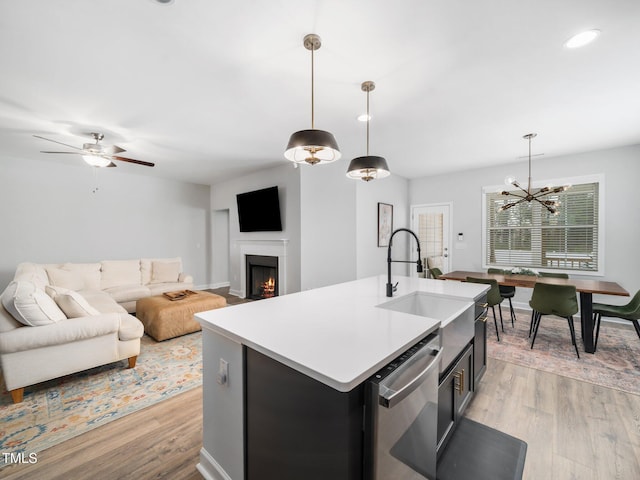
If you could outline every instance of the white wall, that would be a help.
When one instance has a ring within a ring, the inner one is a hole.
[[[221,209],[212,211],[213,222],[212,220],[212,245],[216,247],[212,253],[212,288],[218,288],[230,285],[230,217],[228,209]]]
[[[384,179],[369,182],[357,181],[356,192],[356,211],[357,279],[387,273],[387,247],[377,247],[378,211],[378,202],[385,203],[393,205],[393,229],[402,228],[411,228],[409,217],[409,181],[402,177],[392,175]],[[399,233],[394,238],[392,248],[392,258],[400,260],[417,259],[417,254],[415,240],[409,235],[405,233]],[[409,265],[401,263],[392,263],[392,274],[409,275]]]
[[[299,170],[293,168],[291,164],[283,162],[283,165],[259,171],[227,181],[212,185],[210,205],[214,216],[221,211],[228,211],[228,245],[213,243],[212,247],[214,268],[228,260],[229,276],[230,291],[240,291],[240,268],[245,268],[240,263],[240,252],[237,240],[265,240],[288,239],[287,252],[287,293],[300,291],[300,185]],[[283,232],[239,232],[236,198],[236,194],[278,185]],[[221,273],[217,268],[214,273],[217,283],[222,283]],[[214,232],[212,238],[219,238],[220,232]]]
[[[331,164],[310,166],[303,165],[298,168],[301,173],[301,259],[301,289],[306,290],[356,279],[356,183],[345,175],[347,165],[342,160]]]
[[[640,190],[637,183],[640,178],[640,145],[552,158],[536,157],[532,164],[532,176],[534,181],[557,178],[603,173],[605,177],[605,276],[595,278],[617,282],[632,294],[640,289],[640,257],[637,247],[640,241]],[[454,174],[421,178],[409,181],[409,196],[411,205],[428,203],[453,202],[453,233],[463,232],[465,240],[461,246],[454,238],[452,256],[452,270],[482,271],[481,233],[482,225],[481,198],[483,186],[500,185],[506,175],[511,173],[526,182],[527,172],[527,160],[517,164],[460,172]],[[594,301],[610,303],[626,303],[629,298],[594,295]],[[530,294],[526,289],[518,289],[517,301],[527,304]]]
[[[182,257],[185,271],[193,275],[196,285],[210,284],[210,245],[209,187],[205,186],[157,178],[143,174],[128,174],[119,169],[101,169],[96,172],[78,160],[78,165],[71,165],[48,158],[44,160],[16,160],[4,158],[0,160],[0,204],[2,208],[2,234],[0,238],[0,289],[4,287],[13,277],[17,264],[24,261],[43,263],[74,262],[93,262],[110,259],[127,259],[145,257]],[[94,194],[91,190],[96,186],[93,173],[97,174],[98,191]]]

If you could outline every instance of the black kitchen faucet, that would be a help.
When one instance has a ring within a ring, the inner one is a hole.
[[[421,253],[420,244],[419,240],[417,236],[412,230],[404,228],[399,228],[392,233],[389,240],[387,260],[388,268],[388,281],[386,285],[386,297],[392,297],[394,292],[397,288],[397,283],[394,285],[392,285],[391,280],[391,262],[408,263],[413,263],[415,261],[407,260],[392,260],[391,255],[392,240],[395,234],[402,231],[405,231],[409,233],[416,239],[417,245],[418,255],[418,259],[415,263],[417,263],[417,272],[420,273],[424,270],[423,269],[421,258]]]

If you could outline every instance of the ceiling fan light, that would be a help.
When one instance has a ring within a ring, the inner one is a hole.
[[[111,160],[107,158],[101,156],[95,155],[81,155],[84,161],[88,164],[95,167],[104,167],[108,166],[111,162]]]

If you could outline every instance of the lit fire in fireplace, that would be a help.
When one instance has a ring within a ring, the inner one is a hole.
[[[269,279],[261,284],[262,292],[262,298],[270,298],[275,296],[275,281],[271,276]]]

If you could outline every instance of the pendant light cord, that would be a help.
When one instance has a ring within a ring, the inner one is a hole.
[[[530,194],[531,194],[531,143],[532,137],[529,137],[529,169],[528,184],[527,193]]]
[[[315,47],[312,47],[311,50],[311,129],[314,129],[314,51]]]
[[[366,136],[366,153],[368,157],[369,155],[369,131],[371,118],[369,112],[369,95],[370,91],[368,89],[367,91],[367,115]]]

